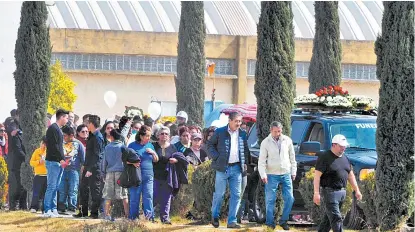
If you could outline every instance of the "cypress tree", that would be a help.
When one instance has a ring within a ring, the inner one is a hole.
[[[177,104],[177,111],[186,111],[189,117],[187,124],[203,126],[204,106],[204,97],[205,57],[204,47],[206,35],[206,29],[204,21],[204,3],[200,1],[189,2],[181,2],[181,14],[179,30],[178,61],[177,59],[177,76],[175,80]]]
[[[293,99],[295,95],[295,82],[294,47],[293,16],[291,3],[281,1],[273,2],[269,2],[261,2],[261,13],[257,29],[258,38],[257,43],[257,59],[255,75],[255,93],[257,100],[257,122],[258,138],[261,142],[269,133],[269,126],[272,121],[280,121],[283,125],[283,133],[290,136],[291,128],[291,123],[290,118],[293,106]]]
[[[341,53],[340,31],[338,9],[338,2],[330,1],[331,2],[315,1],[315,35],[313,43],[313,51],[308,75],[309,85],[309,93],[313,93],[325,86],[331,86],[340,85],[341,81]]]
[[[50,72],[49,70],[51,51],[49,32],[46,22],[48,15],[47,8],[45,2],[34,2],[26,1],[22,3],[20,24],[15,49],[15,53],[16,71],[14,72],[15,86],[15,95],[20,115],[20,123],[23,133],[23,143],[25,147],[26,155],[25,162],[22,166],[21,178],[23,187],[30,192],[33,178],[33,171],[29,164],[30,159],[33,152],[39,145],[42,137],[45,133],[46,126],[45,122],[50,85]]]
[[[414,151],[414,6],[413,2],[383,2],[384,8],[382,23],[382,33],[377,39],[375,46],[375,52],[377,56],[377,76],[380,82],[378,115],[377,120],[377,131],[376,142],[378,158],[376,170],[376,197],[375,201],[377,214],[377,220],[381,231],[392,230],[402,225],[414,210],[414,167],[413,163]]]

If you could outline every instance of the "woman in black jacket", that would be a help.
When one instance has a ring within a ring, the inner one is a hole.
[[[209,160],[208,156],[206,151],[201,148],[202,144],[202,135],[198,133],[195,133],[191,135],[191,146],[185,150],[184,154],[187,158],[191,164],[197,166],[206,161]]]
[[[159,141],[152,143],[158,156],[158,162],[153,164],[154,176],[154,199],[155,205],[158,204],[160,205],[160,219],[163,224],[171,224],[170,217],[169,218],[171,200],[172,198],[173,189],[168,184],[167,178],[168,176],[168,172],[166,169],[168,163],[174,164],[179,161],[171,156],[177,151],[175,146],[170,143],[170,129],[162,125],[156,134]]]

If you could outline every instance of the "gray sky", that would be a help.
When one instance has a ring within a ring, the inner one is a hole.
[[[10,109],[16,108],[17,104],[15,98],[15,90],[13,74],[15,67],[14,51],[20,19],[20,10],[22,2],[14,1],[8,1],[4,2],[0,1],[0,29],[1,27],[0,36],[0,122],[3,122],[6,117],[10,116]]]

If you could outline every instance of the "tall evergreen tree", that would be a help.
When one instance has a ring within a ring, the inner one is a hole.
[[[204,21],[204,3],[201,1],[190,2],[184,1],[181,4],[181,14],[179,32],[178,59],[177,62],[177,76],[175,79],[177,104],[177,111],[186,111],[189,117],[188,122],[190,124],[203,126],[204,105],[205,61],[205,56],[204,47],[206,35],[206,29]]]
[[[341,53],[340,31],[338,9],[338,2],[332,1],[322,2],[324,1],[315,1],[315,35],[313,43],[313,51],[308,76],[309,84],[309,93],[313,93],[325,86],[336,85],[340,85],[341,81],[341,59],[342,51]]]
[[[49,32],[46,22],[48,15],[47,8],[45,2],[36,2],[26,1],[22,3],[20,25],[18,31],[18,36],[15,47],[15,53],[16,71],[14,72],[15,86],[15,95],[20,115],[20,123],[23,133],[23,142],[26,152],[26,157],[24,165],[22,165],[22,184],[26,190],[31,191],[33,172],[29,164],[30,159],[33,152],[39,145],[40,140],[45,133],[46,125],[45,121],[50,87],[50,71],[49,71],[51,51]]]
[[[290,136],[291,128],[290,118],[293,106],[293,99],[295,95],[295,82],[294,47],[294,40],[293,17],[291,2],[281,1],[274,2],[270,1],[268,2],[261,2],[261,13],[257,29],[258,38],[257,43],[257,59],[255,75],[255,93],[257,100],[257,121],[258,139],[261,141],[268,136],[270,123],[275,120],[280,121],[283,125],[283,133]]]
[[[375,45],[375,52],[377,56],[377,76],[380,82],[376,143],[378,156],[376,171],[376,202],[377,220],[381,231],[392,230],[403,224],[414,209],[414,167],[413,163],[414,151],[414,2],[383,2],[384,6],[382,25],[382,33],[378,38]]]

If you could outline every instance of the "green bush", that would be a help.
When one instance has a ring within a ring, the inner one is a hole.
[[[362,194],[362,200],[357,202],[358,206],[363,210],[366,220],[366,226],[370,229],[372,229],[378,227],[377,221],[377,217],[376,208],[374,200],[376,198],[376,194],[375,189],[376,188],[375,181],[375,172],[373,172],[368,174],[365,178],[360,181],[360,183],[359,187]]]
[[[170,212],[171,215],[175,215],[184,217],[192,208],[193,207],[194,199],[192,192],[192,176],[195,169],[192,165],[188,165],[188,178],[189,184],[181,185],[181,187],[179,191],[172,201]]]
[[[305,207],[308,211],[311,218],[316,224],[320,223],[324,215],[324,208],[320,206],[315,205],[313,201],[314,189],[313,182],[314,178],[314,174],[315,168],[311,168],[305,175],[301,180],[299,186],[299,190],[304,201]],[[350,184],[347,184],[346,194],[346,198],[342,206],[341,211],[342,215],[345,216],[347,212],[351,209],[353,199],[352,194],[352,189]],[[321,202],[324,200],[321,194]]]
[[[8,186],[7,182],[8,178],[8,174],[7,165],[4,158],[2,157],[0,157],[0,208],[3,208],[6,202],[7,202],[7,198]]]
[[[209,160],[198,166],[193,173],[192,178],[192,184],[193,196],[195,201],[195,205],[194,207],[197,218],[198,217],[205,221],[211,221],[211,210],[213,195],[215,188],[215,179],[216,171],[211,168],[211,161]],[[227,218],[229,199],[229,193],[228,188],[223,199],[221,211],[220,215],[222,219]]]

